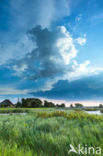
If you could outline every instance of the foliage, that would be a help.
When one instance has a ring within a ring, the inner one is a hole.
[[[75,107],[80,108],[84,107],[83,106],[83,105],[79,103],[75,103]]]
[[[103,105],[101,104],[100,103],[99,108],[103,108]]]
[[[57,104],[56,107],[60,107],[64,108],[65,106],[65,104],[63,103],[61,104]]]
[[[21,104],[21,106],[25,108],[25,107],[28,108],[35,108],[42,107],[42,101],[40,99],[34,98],[30,98],[24,99],[23,97]]]
[[[16,105],[17,108],[36,108],[49,107],[49,108],[52,107],[50,108],[55,107],[60,107],[64,108],[65,106],[65,104],[57,105],[56,105],[52,102],[50,102],[46,100],[44,100],[44,106],[43,103],[40,99],[36,98],[29,98],[25,99],[23,98],[20,103],[19,100]]]
[[[73,104],[71,104],[70,107],[73,108]]]
[[[53,102],[49,102],[46,100],[44,100],[44,107],[55,107],[55,104]]]
[[[21,102],[18,101],[16,105],[17,108],[23,107],[22,106]]]

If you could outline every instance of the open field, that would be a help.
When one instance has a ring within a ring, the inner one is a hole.
[[[103,148],[103,116],[91,115],[87,114],[82,111],[56,111],[55,109],[49,108],[51,109],[20,109],[25,112],[25,111],[30,112],[25,115],[12,115],[14,114],[6,115],[0,115],[0,156],[73,156],[77,155],[73,153],[69,154],[68,153],[70,144],[74,145],[75,148],[79,143],[83,146],[88,145],[88,146],[97,147],[101,147],[102,150]],[[7,110],[16,110],[14,109],[0,109],[0,111]]]

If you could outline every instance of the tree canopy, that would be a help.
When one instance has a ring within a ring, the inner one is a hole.
[[[16,107],[29,108],[34,108],[47,107],[65,107],[65,104],[55,105],[55,103],[47,101],[48,100],[44,100],[44,102],[41,102],[43,101],[38,98],[27,98],[25,99],[23,98],[20,103],[20,101],[17,102]]]

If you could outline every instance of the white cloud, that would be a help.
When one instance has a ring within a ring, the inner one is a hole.
[[[77,50],[75,46],[75,40],[71,35],[66,29],[64,26],[56,28],[56,29],[51,31],[48,29],[43,29],[39,26],[38,26],[34,28],[29,32],[29,34],[36,45],[36,47],[22,59],[13,62],[13,64],[9,67],[16,71],[16,74],[19,75],[19,74],[23,77],[27,76],[27,78],[33,79],[35,80],[43,78],[48,79],[46,78],[52,79],[61,75],[64,75],[64,73],[68,73],[67,72],[72,70],[72,66],[70,65],[74,62],[72,60],[76,57],[77,53]]]
[[[86,38],[82,38],[80,37],[75,40],[81,45],[84,45],[86,42]]]
[[[66,74],[59,77],[57,77],[53,79],[51,79],[45,82],[45,84],[41,87],[37,89],[36,89],[32,92],[44,91],[48,91],[54,88],[54,84],[55,84],[60,80],[68,80],[69,82],[84,78],[90,76],[92,76],[100,74],[102,71],[103,73],[103,68],[95,68],[88,65],[90,65],[90,61],[85,61],[84,63],[80,64],[78,64],[75,60],[74,62],[73,69],[71,72],[67,72]]]
[[[66,28],[62,26],[61,29],[61,30],[64,35],[64,37],[58,39],[57,44],[57,46],[59,50],[60,54],[63,58],[64,62],[66,65],[70,64],[71,59],[75,58],[77,54],[77,51],[73,42],[73,39],[70,34],[66,29]]]
[[[13,69],[18,72],[22,72],[26,70],[27,69],[27,65],[25,64],[23,64],[19,67],[16,65],[13,66]]]
[[[18,60],[14,60],[9,64],[9,68],[11,68],[15,71],[15,75],[19,76],[23,79],[29,79],[34,81],[34,83],[38,83],[37,88],[33,89],[29,89],[20,92],[24,94],[31,92],[44,91],[51,90],[54,86],[59,80],[64,80],[73,81],[87,76],[99,74],[101,72],[103,72],[103,68],[95,68],[91,65],[89,60],[86,60],[86,61],[82,63],[78,63],[76,60],[77,53],[78,51],[76,48],[75,44],[76,42],[80,44],[80,46],[87,42],[85,38],[76,38],[78,39],[73,38],[71,34],[66,29],[64,26],[56,28],[55,30],[43,29],[39,26],[37,26],[29,32],[29,34],[32,39],[32,45],[35,45],[35,49],[31,49],[31,52],[22,55],[22,58]],[[17,90],[9,89],[9,91],[5,90],[6,94],[9,93],[13,93],[15,94],[21,91]],[[42,85],[41,84],[41,80],[43,80]],[[4,93],[3,89],[1,93]]]
[[[103,72],[103,68],[99,68],[93,67],[91,66],[91,62],[88,60],[82,63],[83,64],[78,64],[77,61],[74,61],[74,64],[72,66],[74,70],[70,72],[69,72],[65,75],[65,79],[68,79],[69,81],[73,81],[81,78],[90,76],[94,75],[98,75],[99,73]]]
[[[14,64],[10,66],[15,70],[15,75],[21,76],[21,78],[30,79],[35,81],[35,83],[39,83],[40,82],[38,81],[43,79],[43,84],[33,90],[33,92],[51,90],[56,83],[60,80],[64,80],[73,81],[87,76],[94,75],[98,74],[103,71],[103,68],[96,68],[92,67],[91,62],[88,60],[82,63],[77,63],[76,58],[78,50],[77,50],[75,45],[75,41],[80,44],[80,46],[86,43],[86,38],[76,38],[78,39],[73,38],[71,34],[68,32],[64,26],[60,27],[59,27],[55,30],[50,31],[49,29],[43,29],[39,26],[37,27],[36,27],[30,31],[30,35],[36,45],[36,48],[35,48],[30,52],[22,59],[13,63]],[[84,37],[86,37],[85,34]]]
[[[83,78],[90,76],[92,76],[100,74],[102,71],[103,73],[103,69],[102,67],[100,68],[93,67],[91,66],[91,62],[88,60],[80,64],[78,64],[76,60],[73,60],[74,64],[73,62],[72,67],[73,70],[72,71],[68,71],[65,75],[63,75],[60,77],[56,77],[55,79],[47,81],[44,86],[41,86],[43,87],[38,89],[40,90],[36,90],[33,92],[42,91],[48,91],[54,88],[54,84],[55,84],[60,80],[68,80],[69,82],[77,80]]]

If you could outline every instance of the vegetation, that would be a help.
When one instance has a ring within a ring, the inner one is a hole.
[[[80,108],[84,107],[83,106],[83,105],[79,103],[75,103],[75,107]]]
[[[88,111],[97,111],[102,109],[99,108],[86,108],[83,110]]]
[[[103,105],[101,104],[100,103],[99,108],[103,108]]]
[[[64,108],[65,106],[65,104],[63,103],[61,104],[57,104],[56,107],[59,107]]]
[[[71,104],[70,107],[73,108],[73,104]]]
[[[16,107],[30,108],[37,108],[42,107],[42,101],[40,99],[34,98],[29,98],[25,99],[23,98],[20,103],[19,100],[16,105]]]
[[[49,107],[65,107],[65,104],[60,104],[62,105],[57,104],[56,106],[53,102],[50,102],[46,100],[44,100],[44,105],[43,103],[40,99],[36,98],[29,98],[25,99],[23,98],[20,103],[20,101],[17,102],[16,107],[19,108],[36,108]]]
[[[55,104],[53,102],[49,102],[46,100],[44,100],[44,107],[55,107]]]
[[[100,109],[100,112],[103,113],[103,109]]]
[[[52,111],[48,109],[47,110],[42,108],[43,109],[35,109],[35,112],[33,108],[28,110],[32,112],[26,115],[7,115],[9,116],[4,115],[0,116],[0,156],[75,156],[75,154],[71,153],[72,154],[68,154],[68,150],[70,149],[69,145],[72,144],[75,148],[80,143],[82,146],[87,145],[95,147],[101,147],[102,150],[103,148],[103,138],[102,140],[103,132],[103,116],[91,115],[87,114],[82,111],[54,111],[52,108]]]
[[[0,114],[9,113],[25,113],[32,112],[28,109],[20,108],[1,108],[0,110]]]

